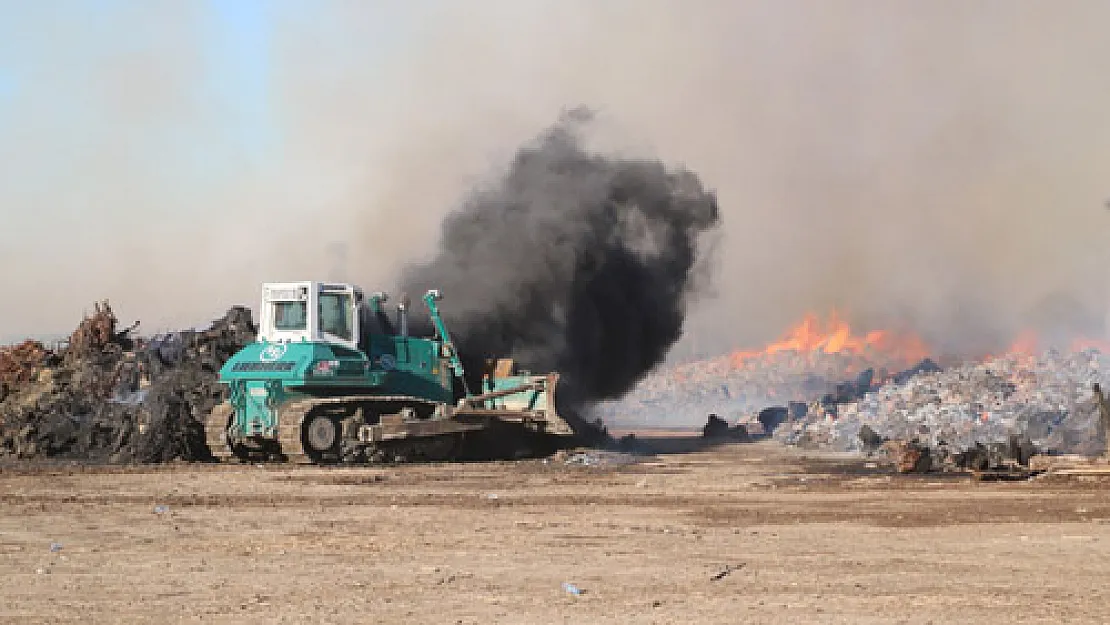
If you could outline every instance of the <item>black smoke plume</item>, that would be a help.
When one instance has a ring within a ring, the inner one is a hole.
[[[433,287],[444,292],[443,313],[470,374],[479,373],[484,357],[513,357],[520,367],[536,372],[560,371],[562,397],[580,405],[621,396],[658,363],[681,335],[688,300],[699,284],[699,237],[719,224],[717,199],[692,172],[656,161],[617,158],[589,152],[582,145],[582,133],[593,115],[581,108],[566,114],[554,125],[518,151],[501,180],[471,192],[444,222],[439,251],[429,263],[412,266],[402,273],[400,289],[416,297]]]

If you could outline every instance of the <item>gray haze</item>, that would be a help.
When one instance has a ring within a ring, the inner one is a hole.
[[[141,317],[151,325],[194,322],[236,302],[254,303],[259,282],[333,273],[336,239],[347,243],[348,274],[368,288],[393,284],[402,265],[434,253],[442,219],[474,185],[493,177],[519,146],[570,105],[594,106],[606,124],[606,146],[688,167],[718,193],[723,229],[713,299],[697,309],[684,346],[716,351],[770,340],[807,311],[835,307],[863,328],[906,325],[941,345],[969,349],[1005,342],[1018,327],[1103,334],[1110,282],[1104,275],[1110,168],[1110,40],[1103,31],[1110,15],[1107,3],[1075,1],[670,2],[646,0],[431,3],[359,3],[317,2],[311,19],[276,20],[271,40],[269,88],[282,138],[272,146],[281,156],[264,162],[223,159],[221,185],[170,184],[152,173],[158,152],[136,151],[143,159],[108,159],[102,150],[67,150],[64,170],[50,157],[68,145],[66,130],[44,127],[15,134],[0,120],[0,170],[46,180],[32,191],[0,191],[2,210],[20,214],[20,226],[42,232],[35,208],[74,199],[112,219],[128,217],[128,227],[96,230],[93,261],[64,247],[55,255],[0,249],[0,259],[20,270],[0,276],[0,287],[48,309],[0,311],[0,327],[49,332],[64,329],[92,297],[112,296],[124,318]],[[109,76],[126,81],[134,98],[113,101],[123,112],[100,121],[99,144],[117,150],[120,131],[145,136],[130,120],[133,106],[145,119],[178,118],[219,145],[218,120],[189,113],[196,101],[163,95],[186,92],[196,83],[187,28],[188,20],[150,11],[133,19],[161,31],[155,73],[142,65],[88,64],[86,78],[92,85]],[[158,247],[163,256],[129,270],[135,250]],[[183,219],[191,213],[220,216],[220,228]],[[176,219],[170,237],[157,216]],[[199,247],[175,242],[195,236]]]

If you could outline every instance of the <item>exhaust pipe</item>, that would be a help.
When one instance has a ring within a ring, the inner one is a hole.
[[[398,323],[400,336],[404,337],[408,337],[408,312],[409,298],[407,293],[403,293],[400,298],[397,306],[398,312]]]

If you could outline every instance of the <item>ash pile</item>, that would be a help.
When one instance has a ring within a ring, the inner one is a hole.
[[[133,336],[138,323],[122,330],[107,300],[80,323],[68,340],[53,348],[33,340],[0,349],[0,458],[48,458],[125,463],[208,459],[210,455],[205,443],[203,421],[212,408],[225,399],[226,390],[217,382],[218,370],[235,352],[254,340],[257,329],[248,308],[234,307],[205,330],[189,330],[144,339]]]
[[[1037,356],[1011,355],[982,362],[904,376],[853,397],[843,397],[836,401],[812,402],[774,430],[773,437],[786,444],[869,454],[884,451],[906,466],[900,469],[919,471],[944,466],[979,468],[1012,459],[1023,465],[1033,453],[1099,455],[1105,450],[1105,435],[1100,426],[1099,404],[1092,388],[1103,380],[1110,359],[1096,350],[1067,353],[1051,350]]]

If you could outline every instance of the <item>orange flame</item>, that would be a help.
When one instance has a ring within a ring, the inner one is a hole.
[[[851,327],[835,311],[830,314],[827,324],[821,324],[816,314],[807,314],[800,323],[793,327],[779,340],[768,345],[761,350],[753,351],[737,350],[728,357],[734,367],[740,368],[749,360],[785,352],[805,354],[820,353],[834,354],[838,353],[871,354],[902,362],[916,362],[930,355],[930,350],[919,337],[909,334],[898,334],[888,331],[872,331],[860,336],[853,333]]]
[[[851,326],[833,310],[824,324],[816,313],[809,313],[779,339],[758,350],[736,350],[720,362],[723,366],[741,369],[756,361],[780,354],[794,354],[804,357],[819,354],[843,354],[859,358],[838,363],[844,374],[854,373],[857,367],[878,367],[880,376],[884,376],[887,367],[896,366],[901,367],[913,365],[928,357],[937,356],[922,339],[913,333],[884,330],[871,331],[861,335],[853,333]],[[1036,331],[1026,330],[1019,333],[1004,352],[981,355],[975,358],[981,362],[1003,356],[1025,358],[1033,358],[1046,346]],[[1084,338],[1072,341],[1068,347],[1071,352],[1095,349],[1110,355],[1110,341]]]
[[[1026,330],[1019,333],[1007,350],[1007,354],[1019,356],[1034,356],[1039,350],[1040,340],[1037,334],[1031,330]]]
[[[1042,341],[1040,336],[1034,330],[1025,330],[1020,332],[1003,354],[1011,357],[1034,358],[1047,347]],[[1110,354],[1110,341],[1081,337],[1071,340],[1067,347],[1068,352],[1080,352],[1093,349],[1103,353]],[[987,354],[982,360],[990,360],[999,356],[993,354]]]

